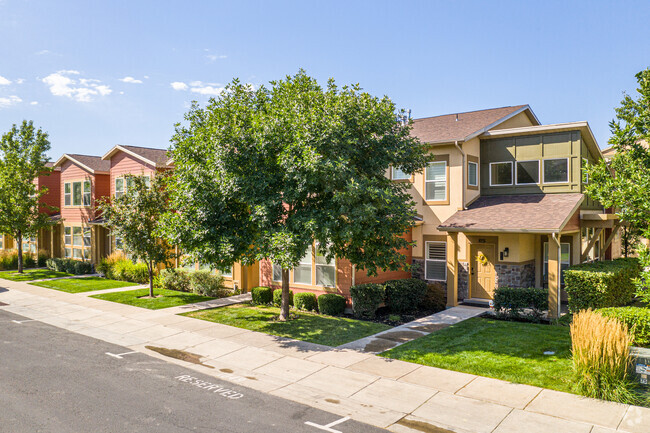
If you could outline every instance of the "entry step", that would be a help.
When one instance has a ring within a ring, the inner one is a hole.
[[[479,298],[467,298],[463,300],[463,304],[466,305],[482,307],[487,308],[491,308],[492,306],[492,300]]]

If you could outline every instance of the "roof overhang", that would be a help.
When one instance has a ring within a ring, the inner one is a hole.
[[[579,122],[560,123],[558,124],[540,125],[523,127],[488,131],[483,132],[480,139],[491,139],[525,135],[533,135],[542,133],[565,132],[579,130],[589,150],[599,157],[600,159],[604,159],[603,154],[587,121],[581,121]]]
[[[68,160],[82,168],[92,174],[109,174],[109,171],[98,171],[94,170],[86,165],[82,163],[73,157],[67,154],[63,154],[54,164],[54,168],[60,167],[66,160]]]
[[[157,168],[163,168],[167,166],[165,165],[159,164],[144,157],[120,145],[115,145],[110,151],[100,158],[103,160],[110,160],[112,156],[116,154],[117,152],[121,151],[148,164],[153,166]]]

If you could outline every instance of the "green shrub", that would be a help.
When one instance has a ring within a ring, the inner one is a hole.
[[[48,259],[48,254],[47,252],[43,250],[39,250],[37,254],[37,267],[44,267],[46,266],[46,262]]]
[[[110,272],[111,276],[106,276],[110,278],[122,281],[127,281],[142,284],[148,283],[149,279],[149,275],[147,265],[143,263],[134,263],[128,259],[122,259],[114,263]]]
[[[329,293],[320,295],[317,299],[319,313],[332,316],[339,316],[343,314],[345,310],[346,304],[346,298],[338,294]]]
[[[527,319],[535,321],[539,321],[543,313],[548,310],[548,290],[540,288],[522,288],[500,287],[494,290],[494,301],[493,299],[494,309],[497,317],[507,319]],[[530,310],[530,312],[524,312],[524,310]]]
[[[310,292],[301,292],[294,295],[294,302],[297,309],[309,311],[317,311],[318,304],[317,299],[315,294]]]
[[[383,285],[371,283],[352,286],[350,290],[353,308],[353,312],[356,317],[370,319],[374,318],[377,310],[384,300],[385,298],[385,290]]]
[[[269,287],[259,286],[261,287],[255,287],[251,289],[252,303],[259,305],[267,305],[272,303],[273,299],[273,290]]]
[[[282,290],[283,289],[276,289],[274,290],[273,291],[273,305],[277,306],[281,306]],[[294,306],[294,296],[293,291],[289,291],[289,302],[290,306]]]
[[[64,259],[62,263],[65,272],[69,273],[74,274],[76,261],[71,259]]]
[[[646,308],[632,307],[612,307],[597,310],[595,311],[606,317],[615,318],[627,326],[629,331],[633,336],[633,343],[635,346],[650,347],[650,309]]]
[[[10,270],[17,269],[18,257],[17,251],[2,251],[0,254],[0,270]]]
[[[37,261],[33,254],[31,253],[23,253],[23,267],[26,268],[32,268],[36,267]]]
[[[58,258],[48,258],[46,262],[46,267],[49,269],[53,271],[59,272],[63,272],[65,271],[65,267],[63,265],[62,259]]]
[[[206,271],[197,271],[190,273],[190,284],[192,292],[200,295],[219,298],[228,296],[229,290],[224,285],[224,280],[222,276]]]
[[[569,311],[574,312],[594,308],[616,307],[626,305],[632,300],[635,290],[634,281],[639,275],[641,268],[637,258],[622,258],[611,261],[600,261],[572,266],[564,271],[565,288],[568,294]]]
[[[89,274],[93,272],[93,267],[91,263],[89,262],[84,262],[78,261],[75,263],[74,270],[74,274],[76,275],[80,275]]]
[[[438,283],[432,283],[427,285],[427,290],[423,299],[420,304],[420,309],[436,312],[442,311],[446,309],[447,299],[447,295],[446,288],[442,284]]]
[[[385,282],[385,301],[391,312],[399,314],[412,312],[416,310],[426,296],[427,290],[427,282],[416,278],[410,278],[408,279],[392,280]]]
[[[88,262],[84,262],[72,259],[51,258],[46,260],[45,264],[48,269],[58,272],[66,272],[71,274],[78,275],[88,274],[93,272],[93,268],[92,264]]]
[[[168,290],[173,290],[183,292],[191,292],[191,284],[189,272],[181,268],[165,268],[160,273],[158,277],[156,286]]]

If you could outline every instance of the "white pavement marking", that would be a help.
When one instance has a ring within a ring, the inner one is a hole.
[[[115,354],[108,352],[104,353],[110,356],[114,357],[118,359],[123,359],[123,356],[126,355],[130,354],[139,353],[136,351],[130,351],[132,352],[128,352],[119,354]]]
[[[26,322],[37,321],[34,319],[30,319],[26,320],[19,321],[15,320],[12,320],[12,322],[19,324],[21,324]]]
[[[347,416],[345,417],[340,419],[336,421],[330,423],[326,425],[320,425],[309,421],[305,422],[305,424],[331,433],[342,433],[341,431],[330,428],[341,423],[342,423],[350,419],[350,418],[351,417]]]

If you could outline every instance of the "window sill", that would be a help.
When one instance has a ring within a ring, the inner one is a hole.
[[[426,201],[425,199],[424,203],[429,206],[440,206],[449,205],[450,203],[450,201],[449,200],[441,201]]]

